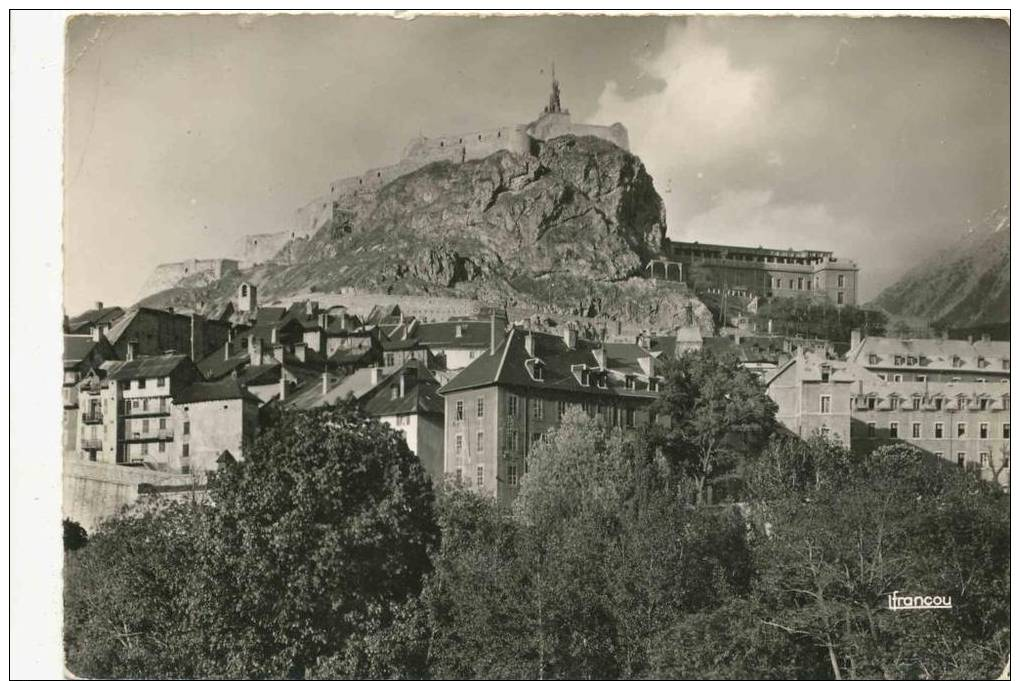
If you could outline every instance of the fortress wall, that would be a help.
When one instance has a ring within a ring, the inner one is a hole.
[[[239,269],[239,264],[237,260],[227,259],[192,259],[183,261],[158,265],[143,285],[139,295],[139,299],[152,294],[175,286],[183,279],[197,274],[204,275],[210,280],[218,279],[225,274]]]
[[[566,135],[583,136],[593,136],[611,142],[624,149],[629,151],[629,141],[626,129],[622,124],[618,123],[608,126],[585,124],[577,124],[572,122],[569,113],[545,113],[528,127],[528,132],[537,139],[547,140]]]
[[[242,268],[249,268],[270,260],[294,238],[295,231],[286,231],[282,232],[257,234],[245,237],[242,258],[240,264]]]
[[[143,484],[162,486],[185,486],[196,482],[194,476],[156,471],[147,468],[82,461],[67,457],[63,461],[62,481],[63,503],[62,510],[63,516],[79,523],[90,533],[104,520],[114,515],[124,507],[135,503],[139,496],[138,485]]]
[[[530,146],[525,126],[505,126],[487,130],[469,132],[433,138],[420,138],[413,140],[405,149],[403,158],[420,160],[427,163],[439,160],[450,160],[457,161],[481,159],[499,151],[505,150],[517,153],[528,153]]]
[[[322,195],[314,199],[298,209],[295,213],[292,234],[293,238],[312,235],[333,218],[333,198],[328,195]]]

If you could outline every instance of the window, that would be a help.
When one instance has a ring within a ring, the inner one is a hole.
[[[799,290],[803,290],[804,286],[804,281],[802,277],[798,277],[797,282],[797,289]]]
[[[159,397],[159,408],[160,412],[165,412],[168,410],[167,405],[167,397]]]
[[[463,482],[463,471],[461,467],[457,467],[455,471],[455,478],[457,483],[459,484]]]
[[[625,425],[629,428],[633,428],[635,424],[634,411],[632,407],[627,407],[625,411]]]
[[[887,379],[887,375],[882,373],[878,374],[877,373],[878,378],[882,381],[886,381]]]
[[[463,462],[463,435],[458,433],[455,437],[455,455],[457,459],[458,463]]]
[[[952,358],[952,367],[957,368],[962,367],[963,363],[960,357],[954,355]],[[958,380],[958,378],[954,378],[954,380]]]
[[[989,427],[989,423],[979,423],[979,439],[988,439]]]
[[[867,409],[872,410],[874,410],[876,406],[876,398],[874,397],[868,397],[866,402],[867,406]]]
[[[142,443],[141,446],[141,454],[143,455],[147,455],[148,453],[148,443]]]
[[[979,410],[987,410],[988,406],[988,399],[984,398],[980,398],[982,399],[979,399]]]
[[[476,415],[480,418],[484,416],[485,407],[485,403],[484,398],[478,398],[476,408]]]
[[[513,429],[508,429],[506,432],[506,448],[512,452],[516,452],[518,448],[519,438],[517,431]]]
[[[542,440],[543,434],[540,432],[533,432],[531,435],[531,448],[533,448],[539,444]]]
[[[484,431],[478,431],[476,435],[476,453],[480,454],[484,452]]]
[[[822,395],[820,398],[820,413],[826,414],[831,412],[831,396],[827,395]]]
[[[819,430],[820,436],[824,439],[828,439],[830,432],[830,428],[826,425],[822,425]]]
[[[536,361],[533,365],[533,374],[534,380],[539,381],[544,381],[544,369],[542,364]]]
[[[391,391],[390,389],[391,394],[390,399],[393,400],[397,400],[399,397],[399,386],[396,384],[391,384]]]
[[[911,437],[914,439],[921,439],[921,423],[917,422],[913,422],[911,425]]]
[[[158,377],[157,380],[157,387],[164,387],[165,385],[165,377]]]
[[[867,422],[867,437],[872,438],[876,436],[876,422]]]
[[[944,434],[944,424],[940,422],[934,423],[934,439],[942,439]]]
[[[873,365],[878,364],[880,360],[879,359],[878,355],[874,354],[869,354],[869,358],[868,362]],[[883,379],[884,381],[884,376]]]
[[[166,442],[164,441],[159,441],[158,444],[158,450],[161,454],[162,453],[166,451]]]
[[[921,398],[919,397],[916,397],[912,398],[912,406],[914,410],[920,410],[921,406]]]
[[[925,383],[927,382],[927,378],[926,375],[917,375],[916,378],[916,382]]]
[[[186,435],[190,434],[190,422],[188,421],[184,421],[183,424],[183,434]]]
[[[142,419],[141,424],[143,433],[148,433],[149,431],[149,419]]]
[[[1006,449],[1002,454],[1002,462],[1003,468],[1009,468],[1010,460],[1010,452]]]
[[[1002,366],[1003,370],[1008,371],[1010,370],[1010,360],[1008,359],[1003,359],[1002,362]]]
[[[942,408],[943,402],[942,398],[935,398],[934,401],[934,405],[936,410],[941,410]]]
[[[544,401],[540,398],[535,398],[533,401],[533,415],[534,419],[539,420],[544,420]]]
[[[894,364],[895,366],[899,366],[903,365],[904,361],[902,356],[898,355],[894,355]]]
[[[898,409],[900,402],[899,398],[895,396],[890,396],[890,408],[894,410]]]
[[[187,442],[182,445],[182,458],[188,458],[190,455],[190,446]]]
[[[1002,439],[1010,439],[1010,424],[1005,422],[1002,426]]]
[[[980,452],[979,457],[980,455],[980,467],[987,467],[989,464],[989,456],[990,456],[989,452]]]
[[[508,416],[513,417],[517,417],[517,409],[518,403],[517,396],[513,395],[509,395],[507,404],[508,406]]]
[[[837,292],[837,304],[842,306],[845,302],[845,297],[844,292],[841,291]]]
[[[455,421],[462,421],[464,417],[464,406],[462,400],[457,400],[455,407]]]
[[[965,463],[966,457],[964,452],[958,452],[957,457],[957,463],[958,467],[963,468],[965,467]]]
[[[394,366],[395,358],[393,353],[385,353],[385,365],[390,367]]]
[[[966,423],[962,422],[957,424],[957,438],[964,438],[966,435]]]
[[[831,370],[829,366],[823,365],[821,368],[821,382],[828,383],[830,379]]]
[[[889,427],[889,438],[899,438],[898,422],[890,422]]]
[[[512,486],[516,486],[519,481],[518,470],[516,464],[508,464],[507,470],[508,472],[508,483]]]
[[[559,420],[562,420],[567,408],[567,403],[561,399],[558,403],[558,416]]]
[[[625,388],[628,390],[634,390],[635,381],[633,376],[627,375],[625,378]]]
[[[842,275],[838,275],[837,280],[837,284],[838,288],[844,288],[845,286],[845,275],[840,274]]]
[[[900,374],[894,374],[893,378],[893,382],[898,383],[902,382],[902,375]]]
[[[476,483],[478,487],[482,487],[484,484],[484,466],[480,464],[476,469]]]
[[[137,388],[142,389],[146,388],[146,379],[142,378],[141,378],[137,380]]]

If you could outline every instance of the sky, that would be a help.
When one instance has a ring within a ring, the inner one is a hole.
[[[330,180],[396,162],[410,137],[453,133],[532,121],[548,99],[550,62],[555,62],[564,105],[578,122],[625,124],[633,152],[643,160],[665,202],[670,238],[742,245],[829,250],[859,263],[861,296],[868,301],[924,257],[954,241],[963,230],[1009,200],[1009,29],[996,20],[912,18],[674,17],[516,17],[509,18],[193,15],[189,16],[77,17],[68,22],[66,35],[64,199],[65,309],[74,315],[95,303],[130,305],[156,264],[196,257],[235,257],[244,234],[283,230],[295,209],[328,190]]]

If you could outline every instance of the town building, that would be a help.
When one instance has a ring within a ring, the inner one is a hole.
[[[495,339],[488,350],[438,390],[445,400],[445,427],[444,470],[447,475],[480,492],[493,496],[501,503],[510,503],[526,470],[528,454],[549,429],[557,427],[567,409],[577,406],[593,417],[603,419],[607,425],[629,428],[649,421],[651,404],[659,397],[660,380],[655,371],[655,358],[649,351],[633,343],[603,344],[579,338],[575,328],[567,327],[561,336],[514,327],[505,339]]]
[[[232,335],[231,323],[206,318],[198,314],[180,314],[169,308],[164,310],[146,307],[138,307],[128,311],[116,320],[104,333],[119,359],[128,360],[148,356],[158,356],[168,352],[184,354],[197,361],[215,349],[221,347]]]
[[[666,240],[663,246],[663,258],[680,263],[683,280],[696,291],[764,298],[781,297],[809,297],[828,300],[835,305],[856,305],[858,300],[858,267],[854,262],[837,258],[829,251],[805,250],[787,250]]]
[[[107,332],[112,325],[125,313],[122,307],[105,307],[102,301],[96,301],[94,308],[69,319],[65,323],[65,333],[73,335],[92,335],[97,329]]]
[[[1009,486],[1010,408],[1009,380],[930,380],[895,381],[890,375],[851,361],[833,360],[822,354],[801,351],[765,379],[767,393],[778,405],[777,419],[792,433],[801,437],[820,435],[834,438],[857,453],[864,453],[884,445],[906,442],[936,455],[951,464],[978,471],[982,477]],[[929,346],[925,351],[936,357]]]
[[[196,473],[214,469],[220,456],[226,451],[238,461],[243,457],[243,449],[254,437],[257,427],[257,399],[232,379],[206,384],[193,362],[185,355],[165,355],[126,361],[108,361],[90,371],[79,386],[79,440],[77,450],[81,460],[100,463],[144,466],[152,469],[180,473]]]
[[[114,351],[103,334],[101,326],[92,326],[93,333],[84,335],[64,334],[63,375],[63,447],[65,453],[76,451],[78,442],[79,410],[78,385],[88,372],[97,367],[101,366],[103,362],[114,359]]]
[[[290,408],[309,409],[332,404],[345,399],[352,399],[368,414],[402,433],[409,449],[418,456],[429,475],[437,483],[444,478],[443,449],[444,408],[443,399],[438,395],[439,381],[424,363],[414,358],[400,365],[364,368],[344,377],[339,383],[334,384],[329,374],[323,374],[320,386],[310,386],[289,398],[285,403]]]

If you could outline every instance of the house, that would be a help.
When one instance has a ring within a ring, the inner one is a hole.
[[[104,335],[100,326],[92,326],[92,334],[78,335],[65,334],[63,361],[64,366],[63,381],[63,445],[65,453],[74,452],[77,448],[79,398],[78,393],[78,385],[89,371],[114,358],[114,352]]]
[[[214,382],[196,382],[182,389],[172,403],[172,417],[174,441],[180,445],[171,449],[167,464],[169,469],[183,473],[212,471],[216,469],[221,459],[226,455],[237,462],[243,460],[245,451],[251,444],[257,432],[259,399],[231,376]]]
[[[125,313],[122,307],[105,307],[102,301],[97,301],[94,308],[67,320],[66,324],[65,333],[73,335],[92,335],[98,329],[107,332],[112,325]]]
[[[421,322],[417,319],[407,317],[395,324],[381,326],[384,349],[387,344],[402,344],[427,349],[435,358],[435,367],[455,371],[459,371],[486,352],[492,342],[493,335],[500,340],[505,336],[508,323],[505,313],[493,314],[488,319],[478,318],[466,318],[435,322]],[[410,341],[417,341],[417,345],[411,345]]]
[[[164,310],[145,307],[139,307],[126,312],[105,333],[119,360],[130,360],[145,356],[160,356],[167,352],[188,355],[193,361],[197,361],[227,341],[232,333],[232,326],[227,322],[207,319],[198,314],[176,314],[172,308]]]
[[[528,454],[550,428],[556,428],[568,408],[577,407],[608,425],[629,428],[650,420],[649,410],[659,395],[660,380],[655,371],[655,356],[635,344],[603,344],[578,338],[576,329],[568,326],[560,336],[515,327],[501,343],[493,346],[438,390],[445,401],[444,473],[481,492],[493,496],[501,503],[510,503],[526,470]]]
[[[399,366],[360,368],[334,385],[329,374],[323,374],[320,386],[311,386],[293,395],[284,403],[290,408],[309,409],[332,404],[344,399],[352,399],[364,409],[366,413],[402,432],[410,450],[418,456],[429,475],[437,482],[443,479],[443,400],[437,393],[439,383],[431,371],[420,361],[412,359]]]

